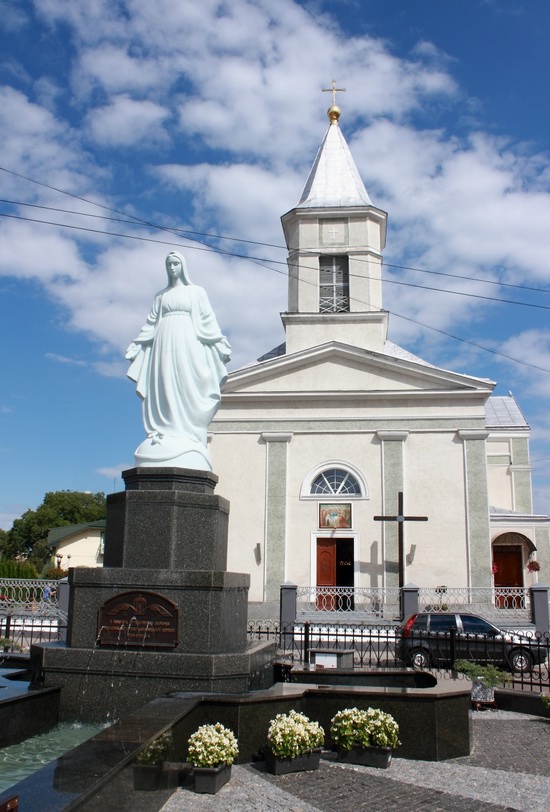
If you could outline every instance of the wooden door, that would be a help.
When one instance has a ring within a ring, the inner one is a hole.
[[[511,587],[523,587],[523,570],[522,551],[520,546],[495,546],[493,549],[493,560],[496,567],[496,571],[494,575],[495,594],[496,605],[500,608],[518,608],[515,598],[505,594],[505,590],[499,595],[498,588]]]
[[[326,588],[336,586],[336,574],[337,558],[336,539],[320,538],[317,541],[317,587],[324,587],[321,593],[317,595],[317,609],[324,610],[334,610],[336,607],[336,595]]]

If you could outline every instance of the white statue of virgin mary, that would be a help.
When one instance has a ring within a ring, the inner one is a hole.
[[[178,252],[171,252],[166,259],[168,286],[156,294],[145,325],[126,353],[126,358],[132,362],[127,376],[136,382],[136,391],[143,400],[143,420],[147,437],[135,452],[136,466],[161,466],[211,470],[207,441],[207,429],[220,403],[220,388],[227,376],[226,365],[231,356],[231,347],[219,327],[205,290],[190,282],[185,260]]]

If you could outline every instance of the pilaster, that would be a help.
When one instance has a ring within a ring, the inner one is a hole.
[[[479,430],[459,430],[458,435],[463,443],[463,453],[466,500],[466,522],[468,569],[469,586],[483,588],[491,587],[491,563],[490,528],[488,506],[488,490],[486,460],[486,440],[490,432]]]
[[[278,601],[281,586],[285,579],[286,529],[286,502],[288,445],[293,436],[291,432],[265,432],[261,434],[263,441],[267,444],[266,465],[265,514],[266,518],[265,535],[265,601]]]
[[[409,432],[405,431],[378,431],[376,436],[381,441],[382,447],[382,514],[387,515],[395,515],[399,491],[404,492],[404,444]],[[382,527],[381,531],[383,543],[383,558],[386,563],[385,585],[389,587],[399,587],[398,522],[381,522]]]

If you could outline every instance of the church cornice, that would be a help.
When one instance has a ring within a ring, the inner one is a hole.
[[[326,219],[352,217],[364,217],[367,212],[372,215],[374,219],[378,219],[385,224],[388,215],[385,211],[371,204],[370,205],[350,206],[332,206],[308,208],[298,206],[288,211],[280,217],[283,222],[285,222],[293,217],[298,217],[312,219]]]
[[[329,361],[340,360],[344,363],[352,362],[360,366],[386,372],[394,376],[400,373],[425,382],[425,388],[420,385],[417,390],[409,388],[403,389],[381,390],[379,397],[384,393],[388,396],[424,394],[436,393],[438,397],[460,394],[480,393],[486,396],[490,395],[496,384],[490,380],[476,378],[441,369],[420,360],[416,361],[367,349],[359,348],[336,341],[331,342],[280,356],[231,372],[223,389],[224,397],[233,394],[235,389],[250,385],[256,385],[265,379],[267,387],[270,379],[279,378],[308,366],[318,365]],[[302,395],[319,396],[319,391],[313,390]],[[436,388],[427,384],[429,381],[440,385]],[[333,394],[342,397],[341,391]],[[286,397],[293,395],[287,391]],[[295,314],[299,317],[305,314]]]
[[[459,389],[438,390],[432,389],[404,390],[361,390],[349,391],[313,390],[309,391],[259,390],[233,392],[223,390],[223,402],[228,403],[270,400],[268,401],[311,401],[320,403],[335,402],[340,403],[344,400],[346,402],[390,400],[409,400],[428,399],[432,401],[453,398],[468,398],[475,394],[484,395],[483,391]]]
[[[383,309],[378,311],[352,311],[335,313],[303,312],[298,313],[294,312],[282,312],[280,315],[284,324],[290,323],[325,324],[330,320],[353,324],[369,322],[375,322],[387,319],[389,314]]]

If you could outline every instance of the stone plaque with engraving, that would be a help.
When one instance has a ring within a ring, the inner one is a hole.
[[[157,593],[143,590],[118,594],[101,605],[98,614],[98,629],[97,642],[101,645],[124,647],[174,648],[178,643],[178,607],[174,602]]]

